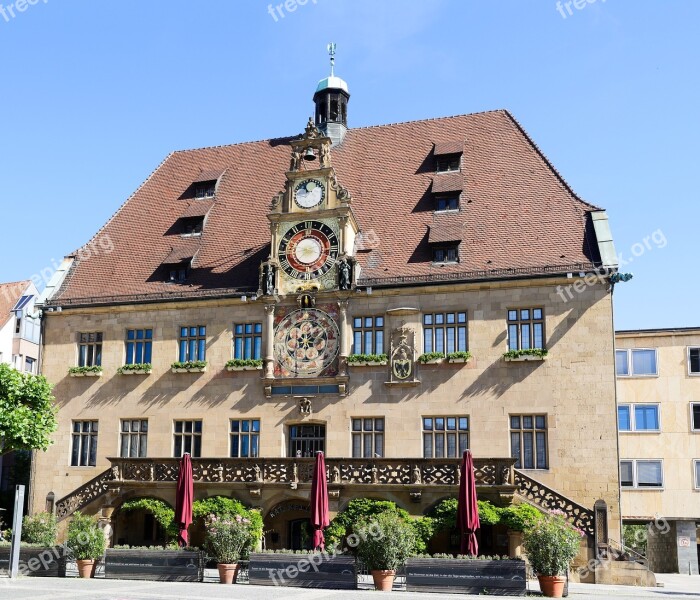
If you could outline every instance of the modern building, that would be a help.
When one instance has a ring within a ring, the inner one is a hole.
[[[650,525],[647,551],[650,568],[656,572],[674,572],[698,574],[698,525],[700,514],[700,328],[618,331],[616,335],[616,362],[617,366],[622,514],[624,523]]]
[[[504,504],[521,501],[564,510],[588,534],[588,548],[620,536],[619,489],[611,290],[616,261],[605,211],[579,198],[510,113],[504,110],[364,128],[348,128],[348,84],[334,74],[320,81],[314,93],[315,115],[298,136],[171,153],[72,261],[64,279],[42,306],[45,323],[43,372],[54,384],[61,422],[52,448],[37,457],[32,490],[33,510],[51,509],[63,520],[78,509],[98,514],[111,527],[113,543],[137,543],[154,538],[148,521],[121,518],[119,508],[124,499],[151,496],[173,502],[178,459],[184,451],[193,457],[196,496],[231,495],[263,511],[267,547],[300,547],[307,514],[312,458],[318,449],[326,452],[332,513],[341,510],[355,497],[387,497],[416,515],[457,492],[459,456],[466,447],[475,453],[479,496]],[[506,554],[508,536],[482,534],[482,548]],[[90,252],[105,238],[114,251]]]

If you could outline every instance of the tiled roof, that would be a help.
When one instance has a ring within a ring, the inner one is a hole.
[[[464,234],[464,229],[467,224],[461,213],[443,215],[435,214],[429,229],[429,237],[428,242],[431,244],[438,243],[455,242],[462,241]]]
[[[31,284],[31,281],[23,281],[0,284],[0,327],[4,326],[12,316],[11,312],[19,299]]]
[[[167,265],[177,264],[195,257],[201,246],[201,240],[200,236],[195,236],[197,237],[174,240],[171,247],[170,251],[162,261],[162,264],[169,264]]]
[[[432,189],[432,193],[440,193],[456,191],[460,191],[463,189],[464,181],[464,175],[460,172],[452,172],[436,175],[433,180]]]
[[[223,169],[214,169],[212,170],[203,170],[193,179],[192,183],[199,183],[218,180],[220,178],[224,171]]]
[[[205,216],[213,206],[214,202],[213,200],[195,200],[187,204],[187,206],[179,218],[184,218]]]
[[[452,140],[435,144],[434,153],[435,156],[454,154],[459,154],[463,152],[464,148],[464,140]]]
[[[507,111],[482,113],[349,130],[342,145],[332,150],[332,159],[339,181],[349,190],[361,228],[376,248],[358,253],[362,281],[412,277],[428,280],[468,272],[515,270],[540,273],[555,265],[590,264],[599,259],[589,212],[597,208],[579,199]],[[169,156],[93,238],[108,235],[114,247],[114,252],[94,254],[87,260],[77,259],[57,296],[60,301],[111,296],[196,293],[216,289],[258,289],[258,265],[270,255],[270,233],[266,217],[272,196],[284,188],[290,153],[289,137],[270,140],[175,152]],[[172,226],[183,213],[183,194],[203,171],[224,172],[218,183],[215,202],[208,215],[200,247],[186,286],[170,285],[155,276],[165,257],[174,253]],[[433,221],[432,181],[445,177],[462,179],[461,214],[463,218],[460,264],[434,267],[427,233]],[[465,140],[460,173],[436,176],[433,156],[435,144],[452,143],[456,139]]]

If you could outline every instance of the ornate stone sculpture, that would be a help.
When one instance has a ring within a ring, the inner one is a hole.
[[[339,289],[345,291],[351,289],[352,285],[352,267],[350,263],[346,258],[338,262],[338,269]]]
[[[412,478],[412,483],[414,484],[418,484],[422,483],[421,471],[419,466],[415,465],[413,469]]]
[[[305,129],[305,136],[304,134],[305,139],[315,139],[320,137],[321,133],[314,123],[312,118],[310,116]]]
[[[290,163],[289,171],[295,171],[299,170],[301,159],[301,153],[298,148],[294,148],[292,151]]]
[[[321,168],[327,168],[331,167],[330,144],[326,143],[322,143],[320,150],[320,164]]]
[[[263,272],[263,293],[266,295],[274,295],[275,289],[275,273],[274,266],[269,263],[264,266]]]
[[[340,482],[340,471],[338,467],[334,465],[331,471],[331,483],[335,484],[339,484]]]
[[[308,397],[304,397],[299,399],[299,410],[300,414],[305,415],[310,415],[312,411],[311,401]]]

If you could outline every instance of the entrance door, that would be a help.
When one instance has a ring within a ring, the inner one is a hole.
[[[311,549],[310,543],[311,543],[309,531],[310,531],[308,518],[301,519],[289,520],[289,533],[288,537],[289,543],[290,550],[306,550]]]
[[[293,457],[314,457],[317,451],[325,451],[325,440],[326,430],[325,425],[310,425],[291,425],[289,428],[289,445],[288,456]]]

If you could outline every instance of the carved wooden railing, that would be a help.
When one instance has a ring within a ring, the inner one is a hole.
[[[402,459],[380,458],[372,459],[326,458],[327,481],[332,485],[366,484],[385,485],[437,485],[452,486],[459,484],[459,473],[460,459]],[[192,462],[194,482],[216,483],[303,484],[311,482],[314,465],[314,458],[194,458]],[[110,458],[114,480],[125,482],[172,482],[177,480],[179,460],[174,458]],[[514,486],[514,459],[506,458],[474,459],[476,486]]]
[[[114,473],[112,469],[108,469],[84,484],[66,496],[58,500],[55,504],[55,510],[56,516],[59,521],[64,519],[102,496],[108,491],[109,482],[113,481]]]
[[[586,533],[592,539],[594,535],[594,511],[581,505],[519,471],[514,470],[514,482],[520,495],[548,511],[557,510],[562,511],[573,525]]]

